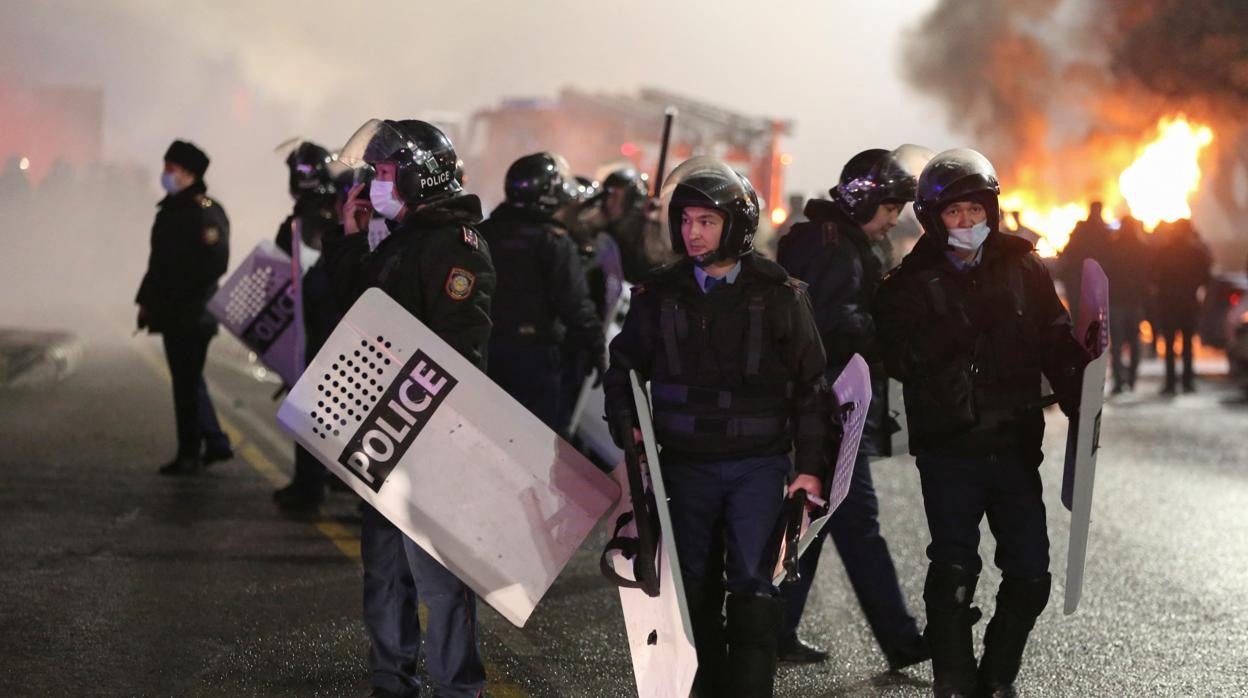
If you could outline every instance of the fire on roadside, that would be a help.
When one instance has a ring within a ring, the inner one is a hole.
[[[1190,199],[1198,189],[1201,179],[1200,157],[1215,138],[1210,126],[1189,120],[1181,114],[1160,118],[1153,133],[1146,134],[1135,148],[1134,160],[1115,177],[1111,174],[1100,184],[1101,196],[1072,201],[1059,201],[1048,192],[1024,187],[1004,190],[1001,200],[1002,212],[1017,212],[1017,218],[1010,215],[1002,216],[1009,230],[1026,227],[1040,236],[1036,244],[1038,254],[1047,257],[1055,256],[1064,248],[1075,225],[1086,218],[1090,201],[1100,200],[1108,217],[1119,217],[1128,213],[1140,221],[1149,233],[1161,222],[1170,222],[1191,216]]]

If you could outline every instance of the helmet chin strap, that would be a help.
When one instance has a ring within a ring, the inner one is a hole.
[[[722,251],[722,241],[720,247],[713,251],[692,257],[695,264],[704,269],[715,264],[735,259]]]

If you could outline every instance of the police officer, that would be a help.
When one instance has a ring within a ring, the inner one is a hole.
[[[618,245],[624,279],[635,284],[644,281],[654,269],[657,261],[653,241],[655,227],[646,215],[646,207],[649,200],[648,178],[630,166],[613,171],[603,180],[600,198],[603,221],[603,229]]]
[[[911,451],[916,455],[930,534],[929,564],[924,593],[936,696],[1012,695],[1028,634],[1047,603],[1050,590],[1048,539],[1039,471],[1044,420],[1041,408],[1041,375],[1047,377],[1067,415],[1077,408],[1081,372],[1089,357],[1072,336],[1070,318],[1058,298],[1048,272],[1025,240],[999,233],[999,184],[994,168],[984,156],[968,148],[942,152],[927,164],[918,180],[915,210],[925,232],[900,265],[884,277],[877,296],[878,344],[890,373],[903,382]],[[977,670],[971,629],[981,614],[972,605],[981,564],[978,552],[980,520],[986,515],[997,544],[995,561],[1002,573],[995,613],[984,636],[984,653]]]
[[[601,320],[593,304],[575,243],[554,216],[567,203],[575,186],[561,157],[544,152],[521,157],[510,166],[505,176],[505,200],[479,228],[488,243],[497,273],[497,291],[491,310],[494,327],[490,336],[490,378],[555,431],[564,432],[570,410],[561,384],[564,362],[594,366],[600,378],[606,369],[605,338]],[[580,369],[573,377],[578,388],[585,371]]]
[[[313,142],[305,141],[298,144],[287,156],[289,193],[294,201],[293,211],[280,225],[276,238],[277,246],[293,256],[293,230],[297,221],[302,244],[316,250],[321,250],[324,239],[338,233],[337,191],[328,169],[333,157],[327,149]],[[299,287],[302,299],[305,357],[309,358],[317,353],[332,331],[338,318],[330,299],[330,282],[324,259],[320,257],[305,271]],[[325,469],[309,451],[295,444],[294,474],[291,483],[273,493],[274,502],[284,511],[298,513],[316,512],[324,499]]]
[[[796,634],[826,535],[831,533],[859,603],[891,669],[895,670],[925,660],[929,654],[902,594],[892,559],[878,523],[879,508],[868,458],[886,454],[883,446],[889,438],[887,406],[888,382],[876,345],[872,301],[884,269],[872,246],[894,226],[905,203],[914,199],[915,175],[890,150],[872,149],[856,154],[843,168],[838,185],[831,190],[832,201],[813,199],[804,208],[808,221],[799,223],[779,243],[778,261],[789,273],[809,284],[816,320],[828,358],[828,380],[833,382],[856,352],[867,360],[872,374],[872,398],[848,494],[827,525],[801,558],[799,579],[781,587],[785,602],[785,622],[780,639],[780,661],[809,662],[824,661],[829,654],[802,641]]]
[[[490,330],[490,302],[495,290],[495,276],[488,249],[475,228],[481,219],[480,199],[465,192],[458,174],[459,160],[449,139],[436,127],[420,120],[371,121],[360,128],[340,153],[339,160],[371,175],[366,201],[363,183],[352,187],[343,210],[345,238],[327,247],[332,279],[348,288],[335,287],[335,299],[347,307],[368,287],[378,287],[479,368],[485,370]],[[374,696],[417,696],[421,688],[415,670],[421,647],[418,599],[429,609],[424,658],[435,696],[480,696],[485,688],[485,671],[478,644],[476,597],[472,590],[371,507],[363,507],[361,553],[364,569],[364,619],[371,640],[370,669]],[[374,211],[391,223],[392,232],[370,252],[366,231]],[[454,477],[454,464],[447,463],[447,477]]]
[[[605,381],[607,413],[613,426],[635,416],[628,370],[650,382],[656,433],[660,445],[674,536],[697,647],[699,668],[695,689],[700,696],[772,696],[776,644],[782,613],[767,563],[776,555],[772,534],[782,510],[786,480],[795,466],[797,474],[787,489],[819,494],[826,465],[823,422],[818,400],[826,362],[804,285],[751,250],[759,213],[757,196],[749,182],[715,159],[698,157],[676,168],[663,191],[673,247],[683,258],[658,272],[644,287],[636,287],[622,331],[611,344],[611,365]],[[725,629],[719,569],[726,572],[727,622]],[[613,429],[617,442],[632,437]],[[787,456],[795,446],[795,462]]]
[[[228,438],[221,430],[202,375],[209,342],[217,330],[217,322],[206,310],[206,305],[218,288],[218,279],[226,271],[229,254],[229,220],[220,204],[208,196],[203,178],[210,161],[206,154],[190,142],[175,140],[165,154],[161,183],[167,194],[158,204],[159,209],[152,230],[148,267],[136,296],[138,328],[161,334],[172,381],[178,446],[175,458],[158,470],[163,475],[188,475],[207,465],[234,457]]]

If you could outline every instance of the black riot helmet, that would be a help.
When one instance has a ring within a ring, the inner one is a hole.
[[[395,191],[408,206],[424,205],[464,194],[462,165],[449,138],[433,124],[417,120],[384,120],[372,119],[359,128],[339,153],[338,162],[347,168],[357,170],[356,181],[370,180],[378,163],[388,162],[396,164]]]
[[[751,251],[759,220],[759,202],[757,193],[750,181],[717,159],[701,156],[688,160],[675,169],[664,183],[662,197],[673,250],[682,256],[687,254],[681,231],[682,210],[691,206],[714,209],[725,216],[723,232],[717,249],[693,259],[700,266],[708,266],[717,262],[737,259]]]
[[[291,195],[297,198],[305,193],[324,194],[332,194],[335,190],[334,184],[329,172],[329,166],[334,157],[326,148],[309,141],[300,141],[290,151],[286,158],[286,163],[289,173],[289,190]]]
[[[573,199],[577,186],[571,175],[566,161],[561,157],[545,151],[521,157],[510,166],[505,176],[504,189],[507,203],[514,206],[552,213]]]
[[[649,177],[632,167],[624,167],[611,172],[602,182],[601,189],[604,195],[608,195],[613,190],[622,188],[626,190],[624,201],[625,210],[641,208],[646,200],[649,193]]]
[[[861,152],[851,158],[842,169],[838,185],[830,190],[831,197],[851,219],[860,224],[865,224],[871,221],[882,203],[905,203],[915,200],[916,176],[925,161],[915,166],[917,151],[926,149],[907,145],[893,151],[881,149],[869,149]]]
[[[999,182],[995,169],[988,159],[977,151],[967,148],[959,148],[942,152],[932,158],[923,169],[918,179],[916,197],[914,207],[916,215],[926,231],[946,238],[948,234],[941,218],[941,213],[949,204],[961,201],[974,201],[986,207],[988,230],[995,231],[1000,230]]]

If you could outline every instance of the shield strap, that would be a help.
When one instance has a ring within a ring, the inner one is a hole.
[[[663,298],[660,311],[660,321],[662,337],[667,360],[669,373],[673,375],[680,375],[682,371],[678,340],[687,337],[688,331],[684,309],[677,305],[675,298]]]
[[[749,300],[748,305],[749,322],[748,331],[748,341],[745,373],[752,376],[758,374],[761,360],[763,337],[763,321],[765,305],[762,296],[752,295]]]

